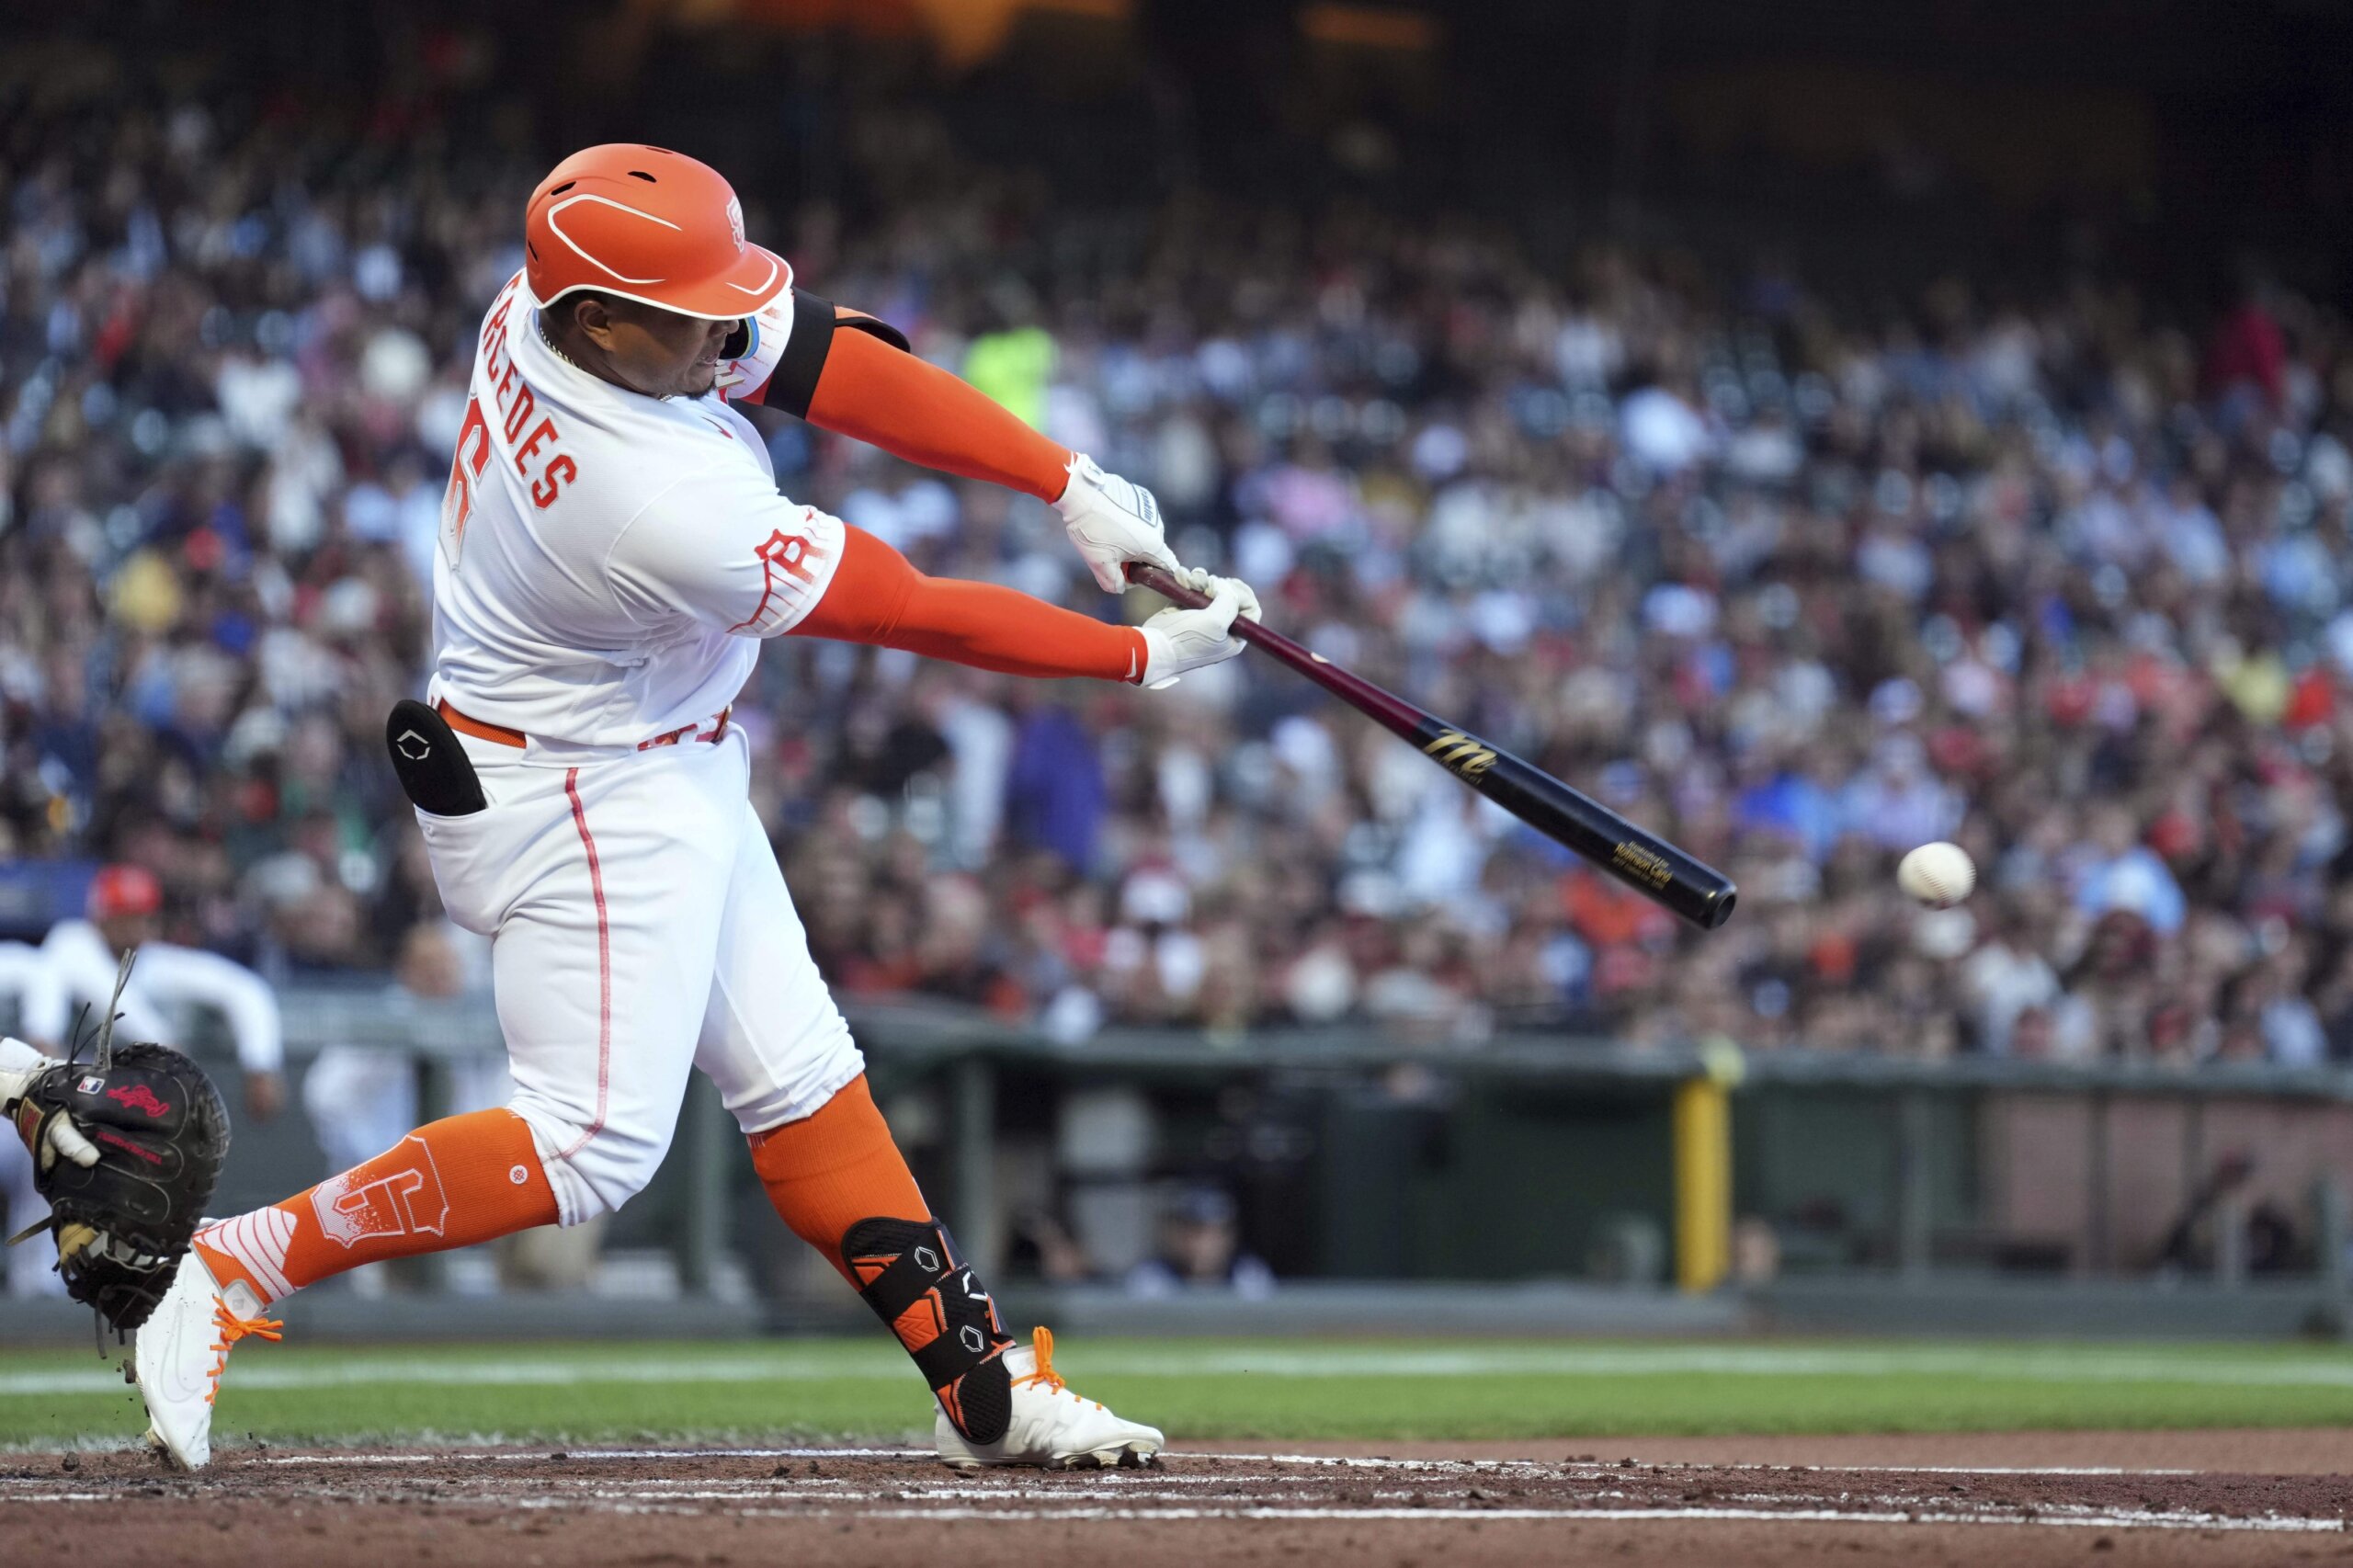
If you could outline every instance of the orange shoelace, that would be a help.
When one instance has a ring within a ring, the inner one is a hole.
[[[230,1350],[236,1342],[249,1336],[275,1342],[282,1340],[282,1320],[240,1318],[216,1297],[215,1309],[215,1324],[220,1334],[212,1345],[217,1356],[210,1374],[211,1386],[206,1396],[206,1403],[210,1405],[217,1398],[221,1380]]]
[[[1031,1374],[1013,1380],[1013,1386],[1017,1387],[1032,1383],[1041,1384],[1049,1394],[1066,1392],[1066,1381],[1053,1368],[1051,1360],[1053,1339],[1050,1330],[1040,1326],[1032,1330],[1036,1369]],[[1104,1408],[1099,1402],[1094,1402],[1098,1409]]]

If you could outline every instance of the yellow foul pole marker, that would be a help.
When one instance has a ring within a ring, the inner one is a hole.
[[[1743,1063],[1737,1048],[1721,1039],[1702,1048],[1703,1073],[1677,1085],[1672,1104],[1673,1158],[1675,1177],[1675,1252],[1677,1287],[1687,1293],[1703,1293],[1716,1289],[1730,1272],[1733,1210],[1730,1091],[1742,1076]]]

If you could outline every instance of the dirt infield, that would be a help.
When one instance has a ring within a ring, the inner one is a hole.
[[[0,1559],[208,1564],[297,1562],[563,1565],[801,1562],[983,1568],[1049,1562],[1256,1562],[1340,1554],[1364,1568],[1576,1562],[1802,1563],[1896,1559],[1921,1563],[2339,1563],[2353,1568],[2353,1476],[2320,1472],[2353,1458],[2353,1435],[2334,1432],[1699,1440],[1427,1448],[1410,1452],[1184,1452],[1144,1472],[956,1475],[925,1454],[881,1449],[223,1452],[201,1477],[174,1476],[142,1452],[0,1456]],[[2099,1454],[2131,1455],[2135,1462],[2086,1463]],[[2197,1462],[2209,1450],[2234,1469]]]

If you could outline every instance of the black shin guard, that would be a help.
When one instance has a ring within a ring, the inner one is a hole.
[[[840,1244],[843,1261],[861,1283],[860,1295],[906,1347],[950,1421],[968,1440],[988,1444],[1003,1438],[1010,1420],[1010,1379],[1001,1353],[1014,1342],[1000,1324],[993,1302],[970,1268],[958,1261],[945,1226],[936,1221],[875,1218],[852,1224]]]

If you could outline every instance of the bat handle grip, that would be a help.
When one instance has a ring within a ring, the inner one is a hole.
[[[1322,684],[1330,685],[1305,650],[1252,619],[1237,615],[1233,623],[1233,635],[1285,661]],[[1210,597],[1187,586],[1165,568],[1146,562],[1131,561],[1123,568],[1129,582],[1156,593],[1182,609],[1199,609],[1211,603]]]
[[[1131,561],[1124,564],[1125,574],[1131,584],[1147,588],[1184,608],[1201,608],[1210,603],[1209,597],[1184,585],[1166,569],[1145,562]]]

